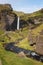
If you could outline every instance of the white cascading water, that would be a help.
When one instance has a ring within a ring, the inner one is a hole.
[[[19,17],[18,15],[17,24],[17,30],[19,30]]]

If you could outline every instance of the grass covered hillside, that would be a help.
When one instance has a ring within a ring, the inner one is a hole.
[[[12,11],[18,15],[16,16],[23,16],[25,13],[24,12],[16,11]]]
[[[29,32],[28,30],[27,36],[21,41],[17,44],[15,45],[21,47],[22,48],[30,50],[34,50],[34,47],[33,47],[29,45],[31,43],[27,40],[29,39],[28,35],[29,37]],[[38,28],[33,29],[31,33],[35,35],[33,36],[38,36],[39,34],[43,29],[43,24],[42,24],[37,27]]]
[[[24,37],[19,34],[25,35],[26,34],[26,37],[20,41],[17,45],[18,46],[22,48],[29,49],[29,50],[33,50],[34,48],[30,46],[29,46],[29,43],[27,38],[28,32],[23,32],[23,31],[21,32],[16,31],[16,32],[10,32],[9,33],[7,32],[8,36],[6,34],[4,35],[5,37],[3,38],[5,41],[4,42],[0,41],[0,61],[2,65],[43,65],[43,63],[41,63],[40,61],[37,61],[29,58],[23,57],[23,58],[19,57],[18,55],[12,52],[9,51],[7,51],[4,49],[3,45],[5,42],[11,42],[11,40],[13,41]],[[38,27],[36,29],[33,30],[35,32],[35,30],[37,31],[37,33],[42,30],[42,26],[43,24]],[[9,40],[9,37],[8,36],[10,36],[11,38],[14,38]],[[24,29],[25,31],[28,31],[28,30]],[[36,30],[39,29],[39,31]],[[4,33],[1,33],[1,35]],[[24,34],[24,33],[26,33]],[[35,34],[36,35],[36,34]],[[3,36],[2,36],[3,37]],[[6,38],[7,37],[7,38]]]
[[[17,54],[13,52],[5,50],[4,45],[4,44],[12,42],[13,42],[17,43],[14,45],[17,46],[21,48],[30,50],[34,51],[34,47],[32,47],[28,44],[30,44],[29,37],[28,38],[29,34],[29,30],[31,29],[33,34],[35,35],[33,36],[35,36],[39,35],[39,31],[40,33],[43,29],[43,22],[42,24],[43,20],[43,9],[40,10],[30,14],[26,14],[22,12],[13,11],[12,7],[10,6],[12,5],[6,4],[2,5],[4,6],[0,5],[0,65],[43,65],[43,63],[39,61],[37,61],[31,58],[25,57],[27,56],[23,57],[20,57],[19,54]],[[20,26],[21,26],[19,30],[17,30],[17,16],[21,17],[20,18]],[[42,22],[40,23],[36,24],[33,22]],[[30,23],[30,27],[29,25]],[[37,21],[34,21],[35,20]],[[32,26],[32,27],[31,28],[31,26]],[[32,28],[33,27],[35,28]]]
[[[18,44],[16,46],[26,49],[30,50],[34,50],[34,48],[30,46],[29,47],[29,42],[27,38],[29,31],[29,29],[28,31],[25,27],[25,30],[24,28],[22,32],[18,31],[12,32],[13,31],[7,32],[4,33],[4,32],[5,31],[1,32],[0,33],[2,36],[0,37],[0,60],[2,65],[20,65],[18,64],[23,65],[27,65],[25,64],[29,65],[33,64],[31,65],[39,65],[37,64],[42,65],[43,65],[43,63],[40,62],[29,58],[24,57],[22,58],[20,57],[16,54],[12,52],[8,51],[5,50],[3,46],[4,43],[9,42],[15,42],[13,41],[17,42],[16,41],[20,40],[19,41]],[[38,34],[43,28],[43,24],[42,24],[36,28],[32,30],[33,32],[33,34],[34,32],[36,36],[37,34],[38,36]],[[4,42],[2,41],[1,40],[4,40]],[[35,31],[36,29],[36,33],[35,32]],[[18,39],[23,39],[21,40]],[[6,36],[6,34],[7,34],[7,35]]]
[[[33,60],[29,58],[22,58],[18,57],[18,55],[14,53],[7,51],[5,51],[5,50],[2,46],[3,43],[0,43],[0,60],[2,65],[39,65],[37,64],[42,65],[43,65],[43,63],[39,62],[38,62],[35,60]]]
[[[36,17],[36,16],[39,17],[43,17],[42,13],[43,15],[43,8],[41,9],[40,10],[33,13],[32,14],[31,16]]]
[[[20,20],[20,29],[27,27],[29,28],[29,24],[31,24],[30,27],[33,28],[31,27],[36,27],[38,23],[39,25],[39,21],[41,24],[43,20],[43,9],[40,10],[30,14],[28,14],[21,12],[14,11],[10,4],[0,4],[0,29],[9,31],[13,31],[17,30],[17,25],[18,15],[20,19],[19,22]],[[36,24],[36,25],[35,26],[35,24]]]
[[[42,20],[43,16],[43,8],[38,11],[28,14],[24,14],[21,18],[24,20],[28,20],[30,18],[36,19],[40,19],[41,18]]]

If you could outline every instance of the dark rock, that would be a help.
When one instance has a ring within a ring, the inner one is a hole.
[[[40,54],[39,56],[36,52],[32,51],[31,53],[31,57],[34,59],[38,60],[39,62],[40,58]]]
[[[41,62],[43,62],[43,56],[41,56],[40,59]]]
[[[14,12],[13,14],[13,10],[10,4],[6,4],[4,5],[0,5],[0,26],[1,24],[0,29],[10,31],[11,30],[15,30],[16,28],[17,20],[17,16]],[[1,9],[1,7],[2,7],[2,8]]]

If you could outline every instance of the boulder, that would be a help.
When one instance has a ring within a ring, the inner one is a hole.
[[[17,55],[20,57],[26,57],[25,53],[22,51]]]

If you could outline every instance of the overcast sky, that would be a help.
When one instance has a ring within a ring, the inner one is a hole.
[[[42,8],[43,8],[43,0],[0,0],[0,4],[7,4],[5,3],[11,4],[13,9],[17,11],[22,11],[26,13],[30,13],[38,10]]]

